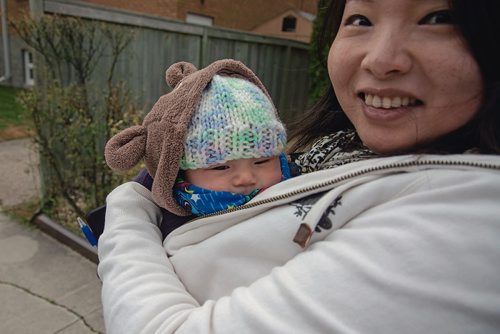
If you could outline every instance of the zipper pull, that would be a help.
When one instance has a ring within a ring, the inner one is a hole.
[[[293,240],[296,243],[304,249],[308,244],[312,236],[313,232],[313,231],[309,225],[305,223],[302,223],[297,231]]]

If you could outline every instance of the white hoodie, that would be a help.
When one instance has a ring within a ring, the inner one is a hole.
[[[153,223],[161,220],[161,212],[153,202],[149,191],[137,183],[127,183],[117,188],[108,196],[105,230],[99,241],[99,275],[103,281],[102,298],[107,333],[430,333],[500,333],[500,156],[451,155],[447,156],[403,156],[362,161],[297,177],[275,185],[235,211],[191,221],[172,232],[161,245],[161,233]],[[300,228],[299,239],[306,244],[304,248],[293,240]]]

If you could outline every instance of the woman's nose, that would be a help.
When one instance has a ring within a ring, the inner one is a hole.
[[[361,68],[369,72],[378,79],[382,80],[392,77],[397,74],[406,73],[411,69],[412,65],[411,51],[406,38],[402,33],[395,31],[380,30],[379,32],[375,33],[373,37],[366,47],[366,53],[361,64]]]

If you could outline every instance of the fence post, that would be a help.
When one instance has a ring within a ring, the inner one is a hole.
[[[280,95],[280,102],[279,100],[280,109],[283,110],[286,102],[288,101],[286,94],[288,90],[288,80],[290,68],[289,69],[290,64],[291,54],[291,47],[289,44],[286,48],[285,57],[284,61],[282,65],[283,69],[283,75],[281,88]],[[279,116],[283,117],[283,114]]]
[[[203,30],[203,34],[201,39],[200,52],[200,64],[198,64],[198,68],[203,68],[203,67],[208,65],[208,48],[209,44],[208,35],[208,29],[204,28]]]
[[[38,153],[40,166],[39,167],[40,178],[41,198],[41,207],[44,207],[46,202],[51,195],[47,194],[51,183],[54,176],[47,158],[39,148]],[[45,0],[29,0],[29,5],[31,18],[35,20],[40,19],[44,14],[44,4]],[[35,85],[40,86],[45,85],[44,81],[40,79],[38,73],[41,67],[40,60],[42,58],[35,50],[31,50],[33,57],[33,61],[35,65],[35,74],[34,78],[35,82]]]
[[[34,18],[38,18],[44,14],[44,0],[29,0],[30,13],[33,19]]]

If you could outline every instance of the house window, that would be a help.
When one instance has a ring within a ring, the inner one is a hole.
[[[26,50],[23,50],[22,53],[23,53],[24,77],[25,85],[29,86],[33,86],[34,84],[34,70],[33,55],[30,51]]]
[[[288,16],[284,18],[283,17],[282,27],[282,31],[285,32],[294,32],[296,31],[296,27],[297,21],[296,17],[292,16]]]
[[[208,26],[212,26],[213,24],[213,19],[212,17],[196,14],[188,13],[186,17],[186,22],[188,23],[201,25]]]

